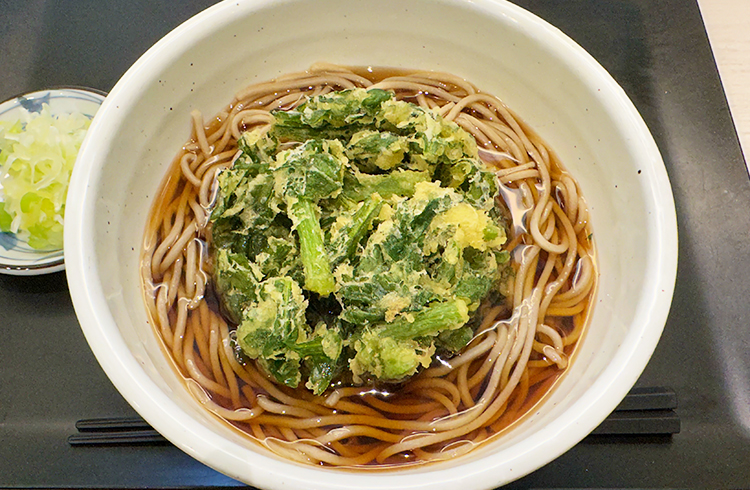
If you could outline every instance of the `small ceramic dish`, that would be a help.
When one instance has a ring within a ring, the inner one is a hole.
[[[39,113],[45,104],[49,106],[49,110],[53,116],[78,112],[90,118],[94,116],[105,97],[104,93],[82,88],[56,88],[37,91],[30,93],[16,96],[0,104],[0,120],[18,120],[23,109],[32,113]],[[37,250],[29,246],[21,237],[9,232],[0,233],[0,273],[15,275],[37,275],[60,271],[64,269],[64,256],[62,248],[54,250]],[[4,200],[2,189],[0,185],[0,201]]]

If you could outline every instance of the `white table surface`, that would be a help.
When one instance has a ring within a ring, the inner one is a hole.
[[[750,154],[750,0],[698,0],[722,81],[746,160]]]

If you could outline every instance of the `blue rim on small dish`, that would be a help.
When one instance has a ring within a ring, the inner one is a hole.
[[[23,109],[32,112],[40,112],[44,104],[48,105],[52,115],[66,114],[76,112],[80,113],[92,119],[106,96],[106,93],[91,89],[72,87],[60,87],[41,90],[16,96],[0,103],[0,120],[16,120]],[[0,232],[0,273],[14,275],[38,275],[61,271],[64,267],[64,260],[63,249],[42,251],[33,249],[21,238],[12,233],[6,232]],[[2,191],[0,187],[0,201],[2,201]]]

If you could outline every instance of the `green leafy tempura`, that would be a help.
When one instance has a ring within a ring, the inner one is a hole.
[[[269,132],[249,131],[240,139],[241,156],[218,176],[219,193],[211,217],[211,251],[214,285],[226,317],[237,325],[237,342],[244,355],[257,361],[277,381],[293,388],[301,383],[318,395],[334,383],[401,382],[431,364],[436,353],[453,356],[471,341],[480,302],[497,292],[507,272],[508,253],[502,250],[506,237],[502,210],[496,206],[497,184],[493,173],[478,159],[475,139],[457,125],[415,105],[394,99],[390,91],[355,89],[313,98],[292,111],[275,113],[275,122]]]

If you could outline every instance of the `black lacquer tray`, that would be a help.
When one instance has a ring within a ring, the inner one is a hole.
[[[638,386],[668,386],[678,394],[681,431],[673,435],[591,436],[550,464],[512,484],[508,488],[626,488],[665,487],[750,488],[750,306],[750,183],[696,0],[516,0],[520,4],[560,28],[590,52],[624,88],[648,124],[664,157],[675,197],[680,234],[679,267],[673,306],[663,337]],[[63,272],[39,277],[0,276],[0,487],[51,488],[141,488],[242,486],[197,462],[169,444],[129,446],[72,447],[68,442],[78,419],[137,415],[110,384],[87,346],[76,319]],[[60,85],[86,86],[106,91],[150,45],[174,27],[213,2],[209,0],[78,0],[0,0],[0,100],[20,93]]]

